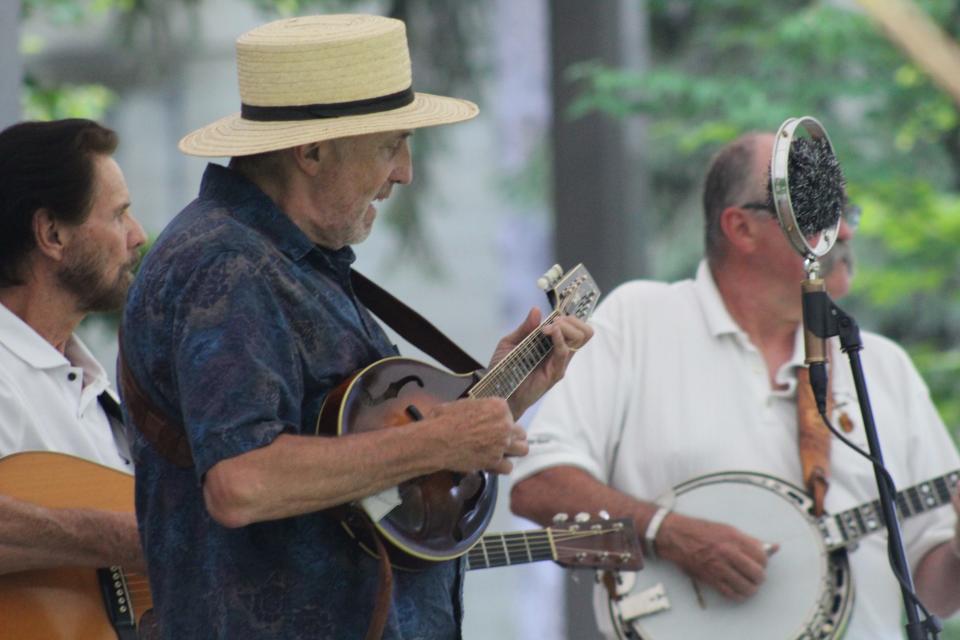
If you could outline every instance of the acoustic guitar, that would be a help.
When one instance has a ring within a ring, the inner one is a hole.
[[[628,518],[611,520],[602,511],[597,518],[585,513],[577,514],[571,522],[564,513],[554,517],[554,526],[545,529],[486,534],[466,553],[466,569],[470,570],[508,566],[551,560],[567,568],[590,568],[605,571],[639,571],[644,564],[632,520]]]
[[[137,626],[144,612],[153,606],[146,576],[127,573],[119,566],[98,569],[73,567],[19,572],[0,576],[0,640],[124,640],[137,638]],[[134,478],[116,470],[64,454],[45,452],[23,452],[0,458],[0,494],[51,508],[93,509],[131,513],[134,509]]]
[[[561,316],[573,316],[586,320],[596,306],[600,291],[582,264],[565,274],[556,266],[537,282],[545,291],[554,309],[537,328],[489,371],[455,374],[414,359],[395,357],[380,360],[354,374],[329,393],[320,411],[316,430],[318,435],[341,436],[408,424],[421,418],[433,406],[461,398],[510,397],[525,379],[552,351],[552,342],[543,332],[543,328]],[[450,471],[440,471],[406,481],[397,487],[386,514],[371,512],[366,501],[346,511],[342,521],[347,531],[372,553],[377,546],[371,535],[380,535],[393,566],[409,569],[421,568],[427,564],[460,557],[474,545],[487,527],[496,501],[497,487],[496,474],[485,471],[463,474]],[[366,523],[364,512],[374,522],[375,534]]]

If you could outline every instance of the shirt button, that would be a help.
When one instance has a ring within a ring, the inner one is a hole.
[[[77,374],[74,372],[70,372],[67,377],[70,382],[75,381],[77,378]]]

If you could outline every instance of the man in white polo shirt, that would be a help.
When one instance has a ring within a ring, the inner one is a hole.
[[[700,519],[670,509],[666,499],[670,488],[710,473],[737,471],[765,473],[804,487],[804,453],[798,445],[799,434],[808,433],[797,410],[804,356],[800,330],[802,263],[782,232],[767,196],[774,134],[745,134],[719,151],[708,172],[704,192],[706,255],[694,279],[671,283],[636,281],[624,284],[608,296],[594,315],[595,338],[576,357],[565,377],[545,399],[529,433],[539,444],[515,465],[512,505],[514,512],[546,524],[554,513],[607,510],[614,516],[631,516],[649,555],[657,555],[691,577],[683,586],[696,596],[695,610],[712,622],[687,637],[722,637],[717,610],[739,611],[737,637],[777,638],[761,620],[747,617],[729,601],[744,603],[785,587],[782,582],[764,582],[771,570],[781,571],[801,538],[762,540],[712,518]],[[902,349],[883,337],[863,331],[863,361],[886,465],[901,490],[960,468],[960,459],[922,380]],[[931,610],[944,617],[960,608],[960,537],[955,510],[945,505],[904,521],[903,539],[919,595]],[[865,537],[849,555],[856,595],[845,637],[849,640],[902,638],[900,590],[888,566],[884,535],[878,533]],[[838,513],[877,498],[872,466],[839,442],[834,442],[826,464],[830,483],[824,504],[827,513]],[[850,367],[835,341],[831,340],[832,416],[850,439],[866,450],[866,438]],[[838,232],[838,242],[825,266],[827,288],[836,299],[847,293],[853,272],[849,248],[856,222],[848,206]],[[646,612],[637,623],[651,625],[668,614]],[[599,611],[598,622],[609,632],[609,617]],[[677,614],[678,588],[667,594]],[[776,515],[756,513],[758,521]],[[766,621],[784,614],[772,611]]]
[[[0,457],[23,451],[45,451],[65,453],[132,474],[129,454],[106,372],[73,332],[89,312],[114,310],[122,306],[145,234],[130,212],[128,191],[121,170],[111,156],[117,145],[117,134],[89,120],[72,119],[52,122],[24,122],[0,131]],[[142,569],[143,563],[134,515],[81,509],[49,509],[0,494],[0,573],[63,566],[102,566],[116,564]]]

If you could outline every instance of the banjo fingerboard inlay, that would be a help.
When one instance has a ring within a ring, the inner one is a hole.
[[[900,491],[895,499],[899,517],[905,519],[939,507],[950,502],[951,496],[960,480],[960,471],[954,471]],[[846,546],[864,536],[879,530],[885,526],[879,499],[832,516],[843,538],[837,546]]]

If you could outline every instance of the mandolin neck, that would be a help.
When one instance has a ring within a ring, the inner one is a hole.
[[[559,312],[554,310],[543,322],[499,362],[495,365],[468,391],[468,395],[473,398],[497,397],[509,398],[530,374],[549,354],[553,348],[552,340],[543,333],[543,328],[559,316]]]
[[[549,529],[520,532],[485,534],[466,555],[467,570],[474,569],[490,568],[556,559],[556,553],[551,533]]]

